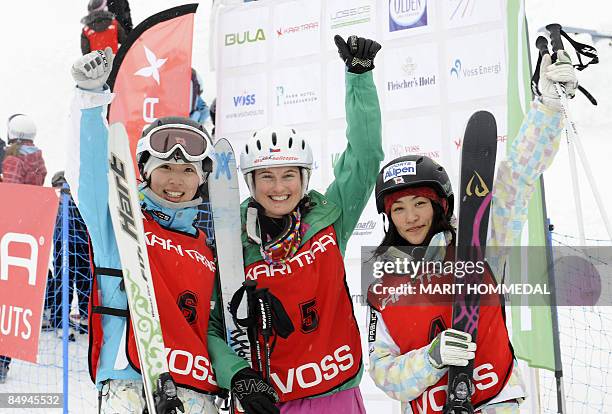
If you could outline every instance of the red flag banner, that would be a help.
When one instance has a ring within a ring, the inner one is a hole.
[[[131,31],[127,40],[118,51],[108,83],[116,95],[111,105],[109,113],[109,123],[122,122],[129,134],[131,153],[135,154],[136,145],[144,127],[157,118],[165,116],[189,116],[189,105],[194,14],[198,4],[189,4],[172,8],[156,14],[148,18]]]
[[[37,362],[38,344],[41,325],[50,254],[53,243],[53,233],[59,201],[55,189],[36,186],[1,183],[0,188],[0,199],[6,201],[2,203],[0,218],[0,354],[35,363]]]

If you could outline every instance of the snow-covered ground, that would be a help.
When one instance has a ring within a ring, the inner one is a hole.
[[[4,2],[0,4],[2,46],[0,50],[0,134],[5,135],[4,120],[13,113],[26,113],[32,116],[38,127],[37,145],[43,149],[49,173],[47,183],[53,173],[64,168],[66,150],[64,143],[68,129],[67,110],[73,87],[69,71],[72,61],[80,55],[79,40],[81,25],[79,20],[85,14],[87,1],[52,2],[36,0],[22,0],[15,2]],[[612,193],[609,189],[609,163],[612,157],[612,86],[606,83],[612,70],[612,48],[607,41],[597,44],[601,62],[578,75],[581,83],[599,99],[599,106],[593,107],[580,95],[570,104],[588,159],[605,206],[612,206]],[[595,319],[577,329],[562,325],[562,344],[579,343],[570,351],[581,352],[580,344],[601,350],[602,359],[574,363],[579,359],[568,356],[566,373],[575,371],[575,379],[566,378],[566,391],[571,390],[575,399],[586,401],[590,398],[597,400],[592,411],[582,403],[574,403],[568,412],[612,412],[610,386],[605,380],[612,367],[609,342],[603,340],[610,331],[610,315],[606,310],[594,309]],[[532,42],[537,36],[534,30],[551,22],[594,29],[612,30],[612,6],[605,0],[589,0],[579,3],[568,0],[527,0],[526,5]],[[41,335],[40,367],[16,361],[11,365],[9,380],[0,391],[61,391],[61,341],[50,333]],[[545,175],[547,206],[548,213],[558,233],[576,236],[578,232],[569,172],[567,146],[563,145],[555,163]],[[87,372],[87,342],[85,336],[77,336],[77,343],[71,343],[70,407],[72,412],[94,412],[97,397]],[[205,80],[205,96],[210,103],[216,92],[214,73],[210,71],[208,22],[210,17],[211,0],[201,1],[196,21],[193,64]],[[586,234],[587,238],[608,239],[582,168],[579,166]],[[135,23],[158,11],[185,2],[174,0],[131,0],[132,14]],[[366,406],[373,412],[390,412],[397,409],[386,396],[371,394]],[[545,375],[541,385],[546,391],[541,403],[550,410],[555,408],[554,387],[550,375]],[[567,316],[576,322],[592,317],[579,311]],[[590,375],[602,365],[603,376],[596,378]],[[22,414],[27,410],[13,411]]]

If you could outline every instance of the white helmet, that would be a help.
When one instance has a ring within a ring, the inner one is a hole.
[[[14,140],[33,140],[36,135],[36,127],[33,121],[27,116],[23,114],[16,114],[8,118],[7,133],[7,137],[9,141]]]
[[[287,127],[267,127],[254,133],[245,146],[240,156],[240,167],[252,196],[254,196],[254,184],[252,172],[258,169],[273,167],[298,167],[302,169],[302,195],[306,194],[313,163],[312,151],[306,140],[296,133],[294,129]]]

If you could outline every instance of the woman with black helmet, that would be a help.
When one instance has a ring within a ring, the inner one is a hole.
[[[393,398],[401,401],[403,413],[441,413],[445,405],[449,366],[465,366],[474,359],[472,402],[478,413],[497,414],[518,413],[520,403],[526,395],[508,336],[502,304],[497,296],[487,297],[486,307],[481,305],[477,338],[474,342],[469,334],[452,329],[452,294],[445,296],[429,296],[418,286],[426,284],[452,286],[454,274],[441,271],[402,275],[400,271],[386,273],[369,288],[368,297],[370,308],[370,374],[379,388]],[[453,263],[456,234],[452,222],[454,198],[449,177],[444,168],[426,156],[410,155],[393,160],[383,167],[378,176],[375,191],[377,210],[388,219],[388,228],[373,260],[436,263]],[[551,163],[558,149],[562,124],[559,101],[553,82],[561,82],[570,97],[578,84],[567,54],[560,50],[557,63],[551,64],[550,55],[542,60],[539,89],[542,93],[533,103],[505,160],[501,162],[494,183],[491,213],[491,236],[486,245],[502,247],[517,244],[526,217],[527,204],[539,177]],[[501,277],[505,256],[499,249],[488,257],[484,272],[485,281],[495,283],[495,276]],[[390,295],[383,288],[403,284],[413,286],[414,290],[405,289],[406,294]]]
[[[153,121],[143,132],[137,144],[136,159],[142,181],[139,190],[148,255],[170,373],[177,387],[177,398],[172,398],[162,407],[157,407],[156,413],[175,413],[177,409],[185,413],[218,413],[213,400],[237,373],[253,373],[250,383],[254,388],[248,395],[240,400],[248,414],[277,413],[275,392],[251,370],[245,360],[237,356],[224,341],[221,302],[218,297],[215,274],[216,267],[213,253],[207,244],[205,235],[194,226],[202,191],[212,167],[212,143],[209,135],[202,125],[188,118],[166,117]],[[90,342],[90,373],[99,390],[99,413],[142,413],[145,407],[138,355],[127,309],[127,297],[122,284],[120,259],[108,205],[108,131],[104,114],[113,97],[105,83],[110,73],[114,56],[110,48],[84,55],[73,64],[72,75],[77,85],[73,110],[74,141],[66,176],[91,237],[94,280],[89,326]]]

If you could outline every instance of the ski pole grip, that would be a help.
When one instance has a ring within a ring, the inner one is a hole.
[[[561,24],[550,24],[546,26],[547,31],[548,30],[551,41],[553,53],[558,51],[560,49],[564,49],[564,48],[561,36]]]
[[[549,54],[548,44],[548,40],[543,36],[539,36],[536,40],[536,46],[539,51],[540,55],[543,56]]]

